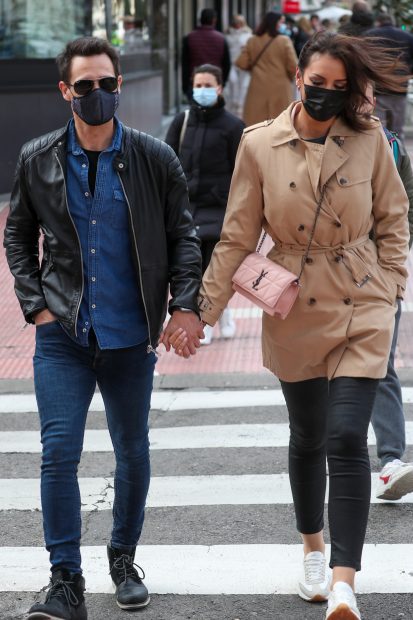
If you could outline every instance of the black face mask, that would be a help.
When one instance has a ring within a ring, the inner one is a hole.
[[[348,99],[348,91],[328,89],[318,87],[304,84],[306,98],[303,102],[304,107],[307,112],[314,120],[321,121],[326,121],[340,114],[343,110]]]
[[[113,118],[119,103],[119,95],[118,91],[112,92],[108,92],[99,88],[93,90],[87,95],[80,97],[73,97],[72,102],[72,110],[86,123],[93,126],[104,124]]]

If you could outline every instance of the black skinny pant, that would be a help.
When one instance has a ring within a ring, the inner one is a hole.
[[[289,472],[298,529],[302,534],[313,534],[322,530],[326,487],[326,456],[329,468],[329,492],[328,509],[331,543],[330,567],[343,566],[360,570],[361,558],[368,518],[371,492],[370,464],[367,445],[367,433],[379,379],[340,377],[331,381],[321,378],[291,383],[282,381],[281,384],[288,408],[290,425]]]

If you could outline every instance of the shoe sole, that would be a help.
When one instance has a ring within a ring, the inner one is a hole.
[[[62,620],[62,618],[60,617],[53,616],[49,614],[46,614],[42,612],[34,612],[28,616],[28,620]]]
[[[145,607],[149,604],[150,600],[150,596],[148,596],[148,598],[143,603],[135,604],[137,603],[131,604],[123,604],[118,602],[120,601],[116,601],[117,605],[123,610],[129,610],[140,609]]]
[[[328,595],[326,596],[321,595],[323,594],[317,594],[310,598],[301,592],[298,592],[298,594],[301,598],[307,602],[313,603],[317,603],[326,602],[328,599]]]
[[[384,490],[380,495],[376,495],[378,499],[388,500],[392,500],[392,501],[400,499],[405,495],[413,492],[413,468],[412,470],[404,472],[399,478],[394,480],[391,485]]]
[[[361,620],[360,616],[351,610],[348,604],[342,603],[330,614],[326,616],[326,620]]]

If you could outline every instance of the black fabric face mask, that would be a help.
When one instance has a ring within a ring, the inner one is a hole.
[[[87,95],[80,97],[73,97],[72,102],[72,110],[86,123],[93,126],[104,124],[113,118],[119,103],[119,95],[118,91],[112,92],[108,92],[99,88],[93,90]]]
[[[338,115],[343,111],[349,95],[347,90],[340,90],[326,89],[310,85],[304,84],[306,98],[303,102],[304,107],[307,112],[314,120],[321,121],[326,121]]]

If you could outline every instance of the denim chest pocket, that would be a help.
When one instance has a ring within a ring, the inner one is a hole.
[[[113,228],[120,230],[127,230],[129,223],[129,212],[127,203],[124,195],[122,191],[118,189],[114,189],[113,192],[112,205],[111,220],[111,224]]]

